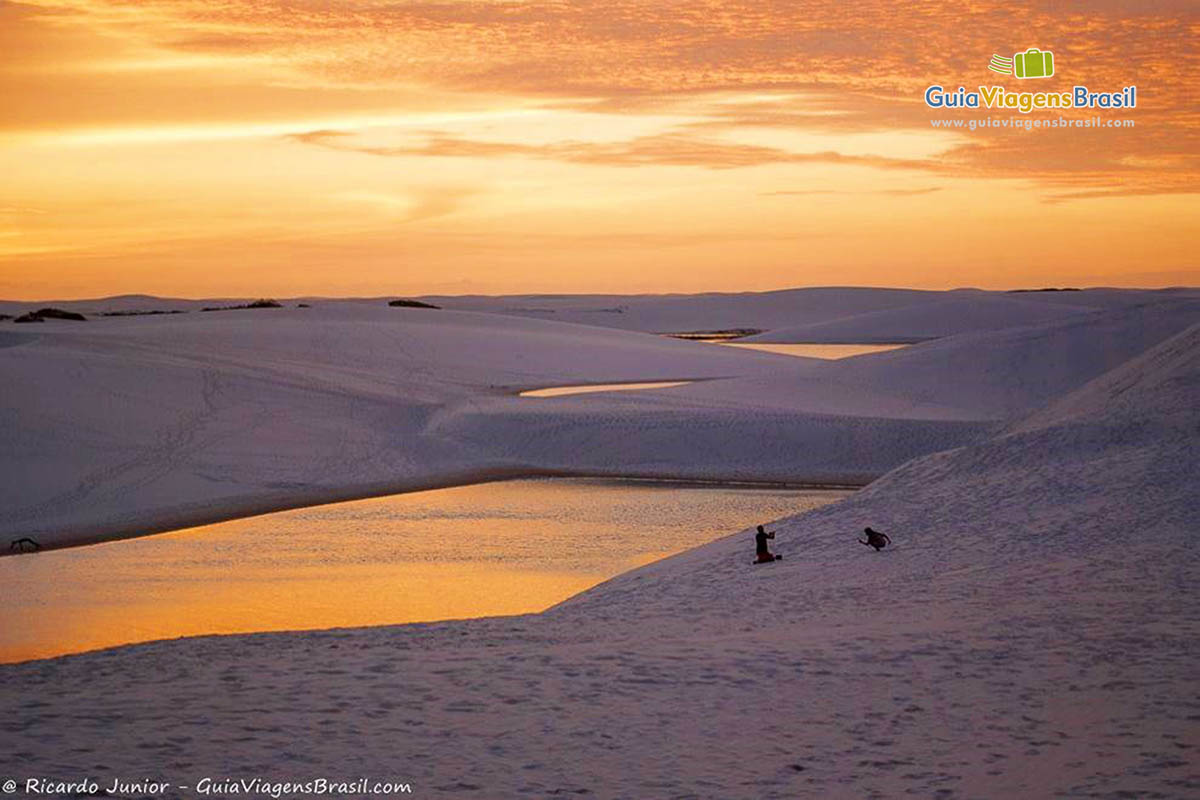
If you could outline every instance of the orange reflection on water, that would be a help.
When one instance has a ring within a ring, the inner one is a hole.
[[[722,346],[756,350],[785,355],[833,360],[874,353],[889,351],[909,346],[905,344],[808,344],[774,343],[717,342]]]
[[[605,579],[603,574],[507,569],[485,564],[407,564],[387,569],[367,566],[281,572],[266,570],[238,570],[237,579],[190,576],[182,580],[128,580],[123,576],[97,596],[84,586],[65,589],[74,596],[54,615],[30,614],[4,636],[0,648],[0,662],[11,662],[182,636],[383,625],[412,622],[538,612]]]
[[[288,511],[134,540],[0,559],[0,585],[5,586],[7,624],[0,629],[0,661],[9,662],[179,636],[377,625],[538,612],[616,574],[751,525],[836,500],[846,493],[619,481],[545,480],[505,482],[407,494]]]
[[[676,381],[672,382],[643,382],[627,383],[580,385],[544,388],[519,392],[520,397],[550,397],[603,392],[626,391],[666,388],[685,385],[692,381]]]

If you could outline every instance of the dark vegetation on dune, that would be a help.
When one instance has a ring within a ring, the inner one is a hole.
[[[423,308],[428,309],[438,309],[441,307],[412,299],[397,299],[389,302],[388,305],[393,307]]]
[[[108,317],[123,317],[140,316],[159,315],[182,314],[187,312],[183,310],[170,310],[154,309],[156,310],[132,311],[114,311],[102,312],[99,316]]]
[[[48,319],[66,320],[73,321],[86,321],[86,317],[82,314],[48,307],[29,312],[16,318],[14,323],[20,323],[43,322]]]
[[[258,309],[269,308],[282,308],[283,306],[275,300],[269,299],[259,299],[249,303],[230,306],[223,306],[205,307],[200,310],[204,312],[232,310]]]
[[[11,540],[9,548],[10,552],[19,553],[26,553],[37,552],[42,549],[40,544],[31,538],[27,537]]]
[[[1008,290],[1007,293],[1020,293],[1043,292],[1078,292],[1083,290],[1078,288],[1070,287],[1054,288],[1056,287],[1045,287],[1047,288],[1029,289],[1022,289]]]
[[[740,328],[733,329],[702,331],[672,332],[661,334],[672,338],[699,341],[725,341],[737,339],[764,332],[760,329]]]

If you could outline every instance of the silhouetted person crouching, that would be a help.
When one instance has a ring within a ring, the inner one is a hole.
[[[758,525],[755,537],[756,545],[756,563],[760,563],[771,562],[780,558],[782,556],[772,554],[769,550],[766,540],[775,538],[775,532],[765,532],[763,525]]]
[[[875,531],[868,526],[864,531],[866,535],[866,540],[859,540],[860,543],[872,547],[878,552],[891,543],[890,537],[883,533]]]

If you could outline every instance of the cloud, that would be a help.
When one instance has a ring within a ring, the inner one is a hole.
[[[529,0],[525,2],[453,2],[449,0],[341,0],[299,4],[286,0],[215,4],[202,0],[148,0],[133,7],[118,0],[31,0],[20,7],[20,18],[37,18],[49,26],[89,26],[103,36],[168,60],[173,50],[230,60],[236,77],[295,102],[296,91],[377,92],[381,106],[391,91],[416,90],[432,96],[479,95],[560,108],[653,115],[665,108],[687,108],[699,118],[693,127],[610,146],[567,142],[554,145],[505,144],[477,136],[440,136],[422,145],[378,148],[314,139],[308,143],[378,155],[532,157],[617,166],[676,164],[720,168],[817,160],[952,172],[966,177],[1029,178],[1050,185],[1066,181],[1083,196],[1119,181],[1134,193],[1174,192],[1200,186],[1200,173],[1194,163],[1167,168],[1153,165],[1153,159],[1200,152],[1200,119],[1194,111],[1195,35],[1200,6],[1179,0],[1143,3],[968,0],[902,6],[883,0],[762,4],[759,0],[703,0],[689,4],[639,0]],[[777,149],[712,142],[706,133],[761,128],[835,132],[928,130],[933,114],[919,99],[928,84],[969,87],[999,79],[985,68],[991,53],[1012,53],[1032,44],[1054,50],[1059,74],[1035,88],[1054,91],[1080,84],[1109,89],[1139,83],[1142,106],[1124,115],[1139,123],[1134,136],[1114,132],[1009,134],[955,129],[954,136],[968,140],[928,164],[823,153],[793,155]],[[194,86],[196,96],[216,96],[233,91],[225,74],[213,87]],[[245,114],[270,113],[269,99],[239,106]],[[758,103],[725,102],[732,95],[762,94]],[[1127,155],[1144,158],[1142,167],[1122,162]],[[20,95],[19,87],[4,86],[5,95]]]
[[[509,142],[480,141],[439,134],[432,135],[423,142],[396,146],[381,146],[356,143],[351,131],[315,130],[286,135],[285,139],[340,151],[387,157],[521,157],[554,160],[571,163],[621,167],[657,166],[662,167],[698,167],[712,169],[728,169],[776,164],[833,163],[860,165],[888,169],[941,170],[937,163],[919,159],[906,159],[867,155],[848,155],[832,151],[800,153],[765,146],[705,140],[682,134],[669,133],[644,136],[624,141],[602,143],[571,141],[535,145]]]
[[[424,139],[397,145],[365,144],[351,131],[323,129],[287,135],[289,140],[340,151],[381,157],[466,158],[530,158],[599,166],[626,167],[693,167],[723,170],[771,165],[824,163],[860,166],[886,170],[909,170],[959,178],[1000,178],[1030,180],[1044,187],[1046,201],[1059,202],[1103,196],[1138,196],[1200,192],[1199,158],[1188,155],[1164,155],[1151,143],[1131,141],[1124,151],[1109,146],[1123,131],[1112,129],[1067,129],[990,133],[925,159],[848,154],[835,151],[795,152],[775,147],[716,140],[698,135],[705,125],[685,125],[679,130],[614,142],[565,141],[543,144],[478,140],[430,131]],[[882,189],[869,192],[877,195],[908,196],[939,191],[939,186],[919,189]],[[832,193],[837,190],[797,190],[794,194]]]

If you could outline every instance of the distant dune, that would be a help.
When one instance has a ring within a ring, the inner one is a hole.
[[[753,293],[682,295],[528,295],[489,297],[462,297],[444,296],[423,298],[445,307],[657,333],[722,330],[741,328],[764,331],[750,341],[867,343],[920,340],[974,330],[989,330],[1060,319],[1083,311],[1112,310],[1131,305],[1200,297],[1198,290],[1140,290],[1088,289],[1076,292],[1043,292],[1013,293],[968,289],[936,291],[850,287],[821,287]]]
[[[744,339],[751,342],[860,343],[896,343],[922,341],[969,332],[995,330],[1060,320],[1076,314],[1096,311],[1090,306],[1026,302],[1021,299],[1025,295],[959,295],[951,294],[923,304],[838,318],[834,320],[795,326],[784,326]]]

